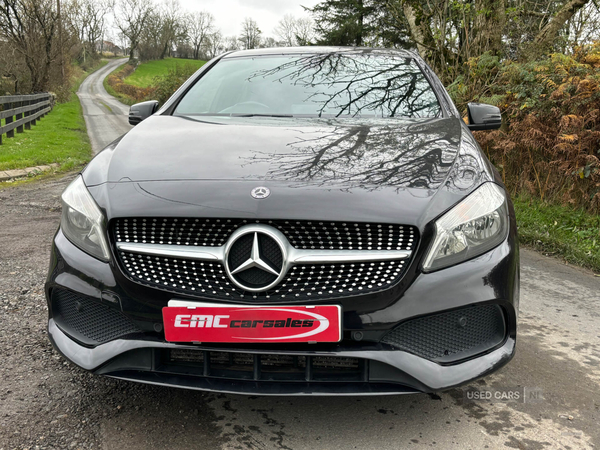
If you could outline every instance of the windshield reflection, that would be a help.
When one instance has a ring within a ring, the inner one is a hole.
[[[296,56],[225,58],[203,76],[188,92],[177,107],[176,114],[187,115],[235,115],[325,117],[431,118],[441,116],[441,110],[435,94],[420,68],[413,59],[402,54],[383,51],[347,51]]]

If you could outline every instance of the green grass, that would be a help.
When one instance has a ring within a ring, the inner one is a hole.
[[[139,64],[134,72],[123,80],[124,83],[141,88],[147,88],[154,85],[156,81],[154,77],[163,77],[168,76],[169,71],[177,68],[190,67],[196,70],[206,63],[206,61],[171,58],[165,58],[167,59],[151,61]],[[103,82],[104,87],[108,93],[123,103],[130,106],[139,101],[124,93],[116,91],[113,87],[108,84],[108,75]],[[123,64],[114,70],[110,75],[118,73],[123,68]]]
[[[567,261],[600,272],[600,216],[589,213],[581,209],[555,205],[549,205],[537,199],[522,196],[514,199],[520,242],[537,250],[562,258]]]
[[[84,78],[90,73],[105,65],[108,61],[102,61],[87,73],[82,72],[80,77],[74,81],[69,101],[64,103],[57,103],[52,111],[24,133],[15,133],[15,137],[10,139],[3,135],[3,143],[0,147],[0,170],[6,170],[23,168],[53,163],[59,163],[61,171],[68,171],[89,161],[91,157],[91,148],[79,100],[75,93]]]
[[[139,65],[133,74],[126,78],[123,82],[139,87],[148,87],[152,85],[155,77],[166,75],[170,69],[174,69],[179,66],[189,65],[197,69],[204,65],[206,61],[186,59],[167,58],[165,59],[146,62]]]

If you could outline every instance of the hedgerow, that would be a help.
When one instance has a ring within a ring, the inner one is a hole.
[[[135,71],[135,66],[131,64],[125,64],[121,70],[108,76],[107,81],[108,85],[112,87],[116,92],[127,96],[136,102],[142,101],[149,97],[153,91],[153,87],[143,88],[131,85],[124,82],[124,79]]]
[[[595,214],[600,211],[600,42],[593,45],[577,48],[573,55],[553,54],[546,59],[527,63],[503,62],[487,54],[469,61],[470,69],[468,79],[460,77],[449,88],[449,92],[464,113],[467,99],[495,104],[501,108],[506,124],[501,130],[490,132],[475,132],[476,137],[483,149],[499,170],[505,182],[513,194],[527,193],[545,200],[582,207]]]

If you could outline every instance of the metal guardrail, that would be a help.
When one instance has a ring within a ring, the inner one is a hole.
[[[53,106],[53,98],[51,94],[47,93],[42,94],[22,95],[4,96],[0,98],[0,146],[2,143],[2,135],[6,134],[6,138],[13,138],[15,132],[22,133],[26,130],[30,130],[32,125],[36,125],[37,121],[51,111]],[[4,125],[1,124],[4,119]]]

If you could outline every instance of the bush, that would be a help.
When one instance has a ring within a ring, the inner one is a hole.
[[[582,207],[593,213],[600,213],[600,43],[580,48],[572,55],[554,54],[547,59],[525,63],[509,62],[501,63],[488,55],[468,61],[471,68],[468,80],[459,79],[448,88],[459,107],[465,108],[467,98],[497,105],[502,109],[506,125],[500,130],[492,132],[476,132],[475,135],[484,150],[499,170],[505,182],[513,194],[524,192],[542,199]]]
[[[154,90],[154,87],[147,88],[143,88],[124,83],[124,79],[135,71],[135,66],[131,64],[126,64],[121,70],[108,76],[107,81],[108,85],[118,93],[125,95],[129,97],[136,102],[144,101],[146,98],[151,97]]]
[[[169,69],[166,75],[153,77],[153,99],[157,100],[162,104],[168,100],[180,86],[198,70],[197,68],[190,64],[177,64],[174,69]]]

